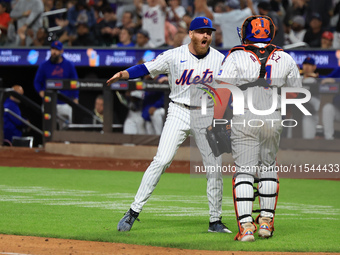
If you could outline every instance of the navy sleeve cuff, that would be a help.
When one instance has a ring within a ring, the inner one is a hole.
[[[143,64],[139,65],[133,66],[125,70],[129,73],[129,79],[133,79],[141,77],[149,74],[149,72],[145,65]]]

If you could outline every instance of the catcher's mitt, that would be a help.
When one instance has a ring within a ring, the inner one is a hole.
[[[231,132],[230,125],[228,124],[216,124],[214,128],[213,125],[212,125],[206,128],[206,137],[214,155],[217,157],[224,153],[231,153],[231,138],[230,140]]]

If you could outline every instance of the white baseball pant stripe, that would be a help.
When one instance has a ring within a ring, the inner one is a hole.
[[[208,147],[207,141],[204,142],[205,136],[202,132],[202,128],[207,126],[202,126],[198,129],[195,127],[201,125],[205,122],[211,124],[212,119],[212,115],[192,123],[192,128],[189,121],[197,118],[190,117],[190,110],[176,104],[170,102],[168,113],[160,140],[157,153],[150,165],[145,172],[133,203],[131,205],[131,209],[137,212],[141,212],[144,205],[148,200],[160,179],[161,176],[170,165],[179,147],[192,131],[193,134],[198,147],[203,146]],[[220,219],[221,214],[223,181],[221,172],[217,179],[216,174],[207,176],[208,181],[207,186],[207,193],[209,204],[210,222],[215,221]],[[209,157],[203,156],[203,164],[221,165],[221,157],[216,159],[211,153]],[[199,112],[199,110],[192,110],[191,113],[195,111]]]
[[[204,166],[222,166],[222,156],[216,158],[213,154],[207,140],[205,135],[206,133],[205,128],[212,124],[212,120],[213,112],[213,108],[207,108],[207,115],[202,115],[200,110],[191,110],[191,132],[195,140],[197,146],[201,153]],[[210,218],[210,222],[216,221],[220,219],[222,212],[223,183],[222,173],[217,171],[213,172],[208,172],[208,170],[206,174],[207,182],[207,192],[209,207]]]
[[[232,136],[231,134],[233,153],[233,157],[235,161],[237,173],[244,172],[248,174],[240,174],[236,176],[235,183],[236,184],[242,181],[246,181],[254,183],[254,176],[258,173],[258,178],[273,178],[277,179],[277,172],[260,172],[255,169],[245,168],[258,165],[260,161],[264,167],[275,166],[276,162],[275,158],[277,153],[280,139],[280,135],[282,131],[281,121],[265,121],[273,119],[281,120],[280,112],[278,111],[266,116],[260,116],[252,114],[250,111],[246,111],[244,115],[234,116],[232,120]],[[248,198],[253,197],[254,192],[252,186],[245,184],[241,184],[236,187],[236,198]],[[259,192],[263,194],[274,194],[276,191],[277,183],[270,181],[265,181],[259,184]],[[241,216],[245,214],[252,214],[253,201],[239,201],[237,204],[238,215]],[[265,198],[261,197],[260,204],[260,209],[274,209],[275,203],[275,197]],[[241,223],[253,221],[251,217],[247,217],[240,220]],[[272,217],[274,214],[267,212],[261,212],[261,216]],[[254,121],[250,122],[252,126],[261,126],[259,127],[251,127],[247,124],[249,120],[255,120],[255,119],[263,121]]]

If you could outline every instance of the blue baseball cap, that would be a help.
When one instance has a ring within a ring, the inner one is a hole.
[[[212,22],[209,18],[203,17],[195,17],[197,18],[193,19],[190,25],[189,30],[193,31],[194,30],[207,28],[212,30],[215,31],[216,31],[216,29],[212,27]]]
[[[322,18],[320,14],[315,12],[314,14],[313,12],[310,20],[315,19],[319,19],[317,20],[322,21]]]
[[[63,48],[63,44],[59,41],[54,41],[53,43],[52,41],[51,48],[53,48],[58,50],[62,50]]]
[[[315,65],[315,59],[310,57],[307,57],[303,62],[303,64],[306,64]]]

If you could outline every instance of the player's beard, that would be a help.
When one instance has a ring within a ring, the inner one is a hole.
[[[211,37],[207,39],[206,38],[200,39],[196,38],[198,37],[193,37],[192,39],[193,47],[197,54],[198,55],[203,55],[207,52],[212,41],[212,39]]]
[[[60,56],[58,55],[51,55],[50,60],[51,63],[56,64],[59,62]]]

